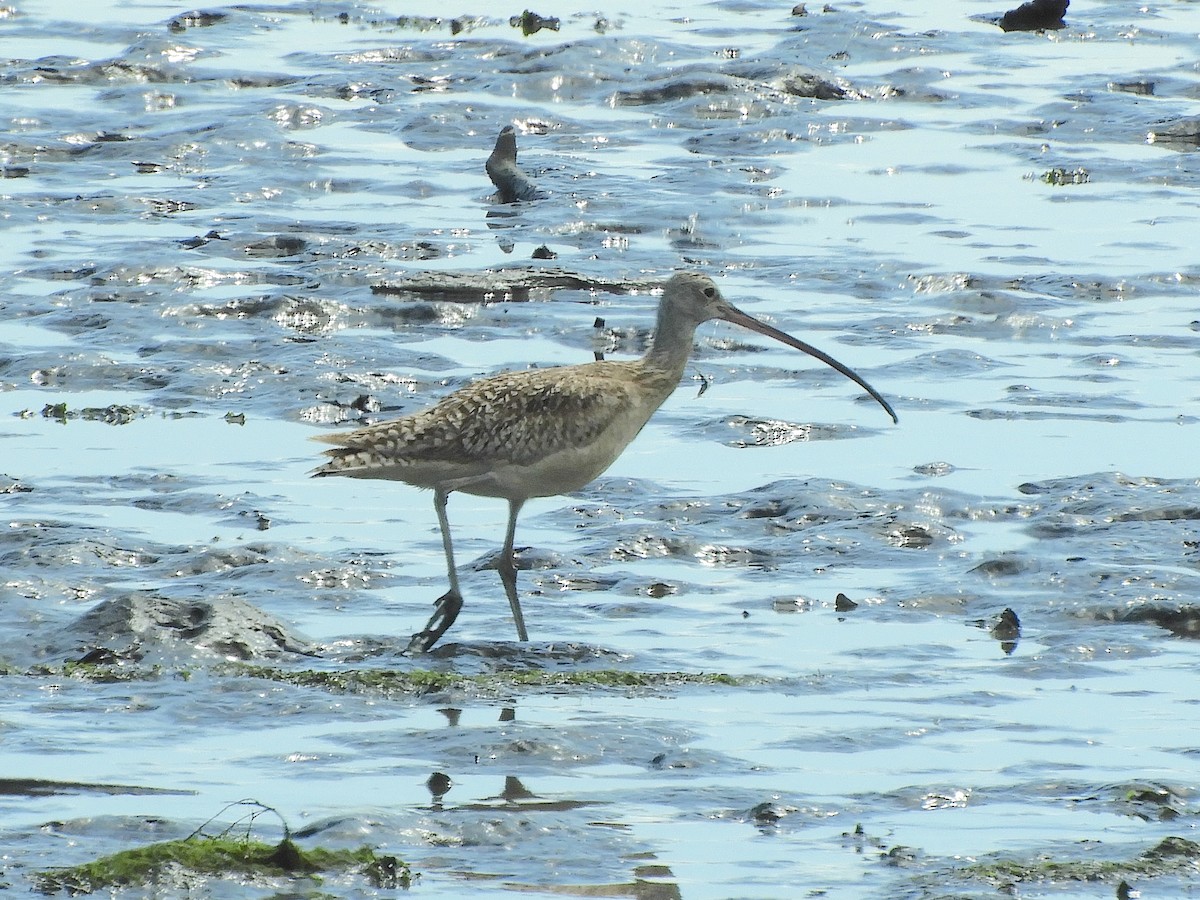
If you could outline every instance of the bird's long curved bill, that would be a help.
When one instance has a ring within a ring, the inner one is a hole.
[[[897,415],[887,400],[863,378],[854,371],[826,353],[809,344],[758,320],[730,304],[726,304],[721,314],[722,319],[778,341],[803,352],[819,360],[853,381],[863,388],[869,395],[881,405],[895,423],[899,423]]]

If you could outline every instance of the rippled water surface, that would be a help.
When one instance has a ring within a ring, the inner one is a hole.
[[[997,886],[965,868],[972,860],[1130,861],[1168,837],[1194,838],[1198,819],[1196,660],[1200,587],[1200,319],[1197,4],[1176,0],[1150,6],[1076,0],[1061,31],[1002,33],[1003,3],[808,3],[804,13],[766,2],[537,8],[561,23],[525,37],[494,4],[253,3],[224,7],[18,1],[0,8],[0,448],[1,558],[0,885],[27,892],[36,872],[189,833],[246,796],[280,810],[304,846],[373,847],[412,863],[423,896],[996,897]],[[530,502],[517,532],[529,645],[518,644],[492,561],[505,527],[503,503],[455,494],[450,506],[467,604],[457,625],[425,659],[401,654],[446,585],[430,496],[401,485],[309,477],[322,431],[417,410],[482,373],[640,354],[653,324],[657,283],[682,268],[711,273],[731,301],[838,356],[891,398],[899,426],[831,369],[727,325],[702,326],[685,382],[610,472],[577,495]],[[482,680],[428,693],[296,685],[294,675],[432,670],[475,676],[541,670],[573,680],[552,688]],[[194,880],[194,896],[365,896],[388,892],[351,873],[315,882]],[[543,199],[498,205],[482,164],[507,124]],[[1020,896],[1113,896],[1116,874],[1101,888],[1060,879],[1019,885]],[[1194,865],[1138,883],[1145,896],[1194,896]],[[686,674],[635,688],[583,683],[586,671]]]

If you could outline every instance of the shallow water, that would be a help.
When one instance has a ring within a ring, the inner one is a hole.
[[[1195,9],[1076,3],[1060,32],[1003,34],[990,20],[1005,4],[810,4],[806,17],[763,2],[554,9],[562,28],[525,37],[489,4],[463,3],[440,22],[397,19],[432,11],[313,2],[205,8],[205,17],[165,4],[14,3],[1,20],[0,374],[4,681],[0,751],[7,777],[56,785],[0,791],[0,884],[26,891],[33,872],[192,832],[231,801],[250,796],[279,810],[306,844],[374,847],[412,862],[423,895],[597,894],[645,897],[994,896],[996,887],[960,874],[969,858],[1130,859],[1170,835],[1194,837],[1197,822],[1194,663],[1200,568],[1197,330]],[[899,427],[835,372],[728,326],[704,326],[686,382],[607,475],[577,495],[529,503],[521,521],[523,603],[533,642],[518,645],[491,559],[503,535],[504,505],[456,494],[449,505],[468,603],[458,624],[428,660],[399,655],[446,578],[430,497],[404,486],[309,478],[320,428],[414,411],[482,373],[641,352],[658,298],[644,287],[680,267],[712,273],[732,301],[837,355],[892,399]],[[284,668],[704,672],[755,678],[751,685],[460,689],[423,696],[301,687],[238,673],[228,657]],[[498,267],[564,270],[631,291],[539,288],[494,296],[372,292],[429,273],[476,273]],[[517,126],[521,164],[549,195],[536,203],[496,206],[482,165],[503,125]],[[140,603],[229,617],[235,640],[148,622],[135,632],[96,613]],[[134,681],[98,684],[60,669],[100,647],[123,654]],[[204,880],[191,887],[202,896],[272,896],[291,887]],[[354,875],[320,885],[332,897],[380,894]],[[1079,884],[1021,884],[1021,896],[1086,896]],[[1193,896],[1187,879],[1141,884],[1144,894]],[[991,633],[1006,607],[1021,620],[1016,640]]]

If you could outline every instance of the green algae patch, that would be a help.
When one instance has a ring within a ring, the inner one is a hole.
[[[1080,859],[1063,861],[1042,857],[1035,860],[994,859],[970,864],[959,871],[963,874],[1003,888],[1019,884],[1057,882],[1117,882],[1132,878],[1149,878],[1188,874],[1200,874],[1200,843],[1180,837],[1169,837],[1131,860],[1098,860]]]
[[[568,671],[514,670],[469,674],[418,669],[408,670],[374,669],[288,669],[244,663],[220,663],[207,670],[216,675],[248,677],[347,694],[368,693],[421,696],[452,691],[461,691],[484,695],[511,692],[515,690],[554,690],[590,688],[659,691],[694,686],[745,687],[770,683],[769,679],[714,673],[669,672],[655,673],[614,670],[580,670]],[[55,665],[38,664],[23,674],[38,677],[62,678],[103,684],[162,680],[168,678],[191,680],[196,673],[190,668],[171,669],[160,665],[144,666],[123,663],[70,661]]]
[[[465,674],[424,670],[403,671],[379,669],[329,670],[288,670],[270,667],[238,664],[224,669],[228,673],[269,680],[299,686],[319,688],[340,693],[378,693],[423,695],[455,690],[482,693],[510,692],[514,689],[602,688],[651,691],[691,686],[743,686],[761,684],[764,680],[716,673],[644,673],[614,670],[584,670],[553,672],[537,670],[513,670],[482,674]]]
[[[46,666],[35,669],[36,674],[51,675],[102,684],[160,680],[166,673],[160,665],[139,666],[107,661],[94,662],[86,661],[68,661],[58,666]],[[186,680],[187,675],[180,675]]]
[[[195,837],[162,842],[120,852],[77,866],[40,872],[35,877],[38,889],[47,895],[63,891],[75,895],[109,888],[170,882],[182,876],[198,874],[223,878],[247,879],[291,877],[319,877],[321,873],[359,871],[376,887],[409,887],[413,878],[408,865],[388,856],[378,856],[368,846],[354,850],[302,849],[288,838],[275,845],[224,837]]]

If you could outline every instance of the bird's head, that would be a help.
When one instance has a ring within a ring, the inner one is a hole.
[[[759,320],[741,310],[725,299],[711,277],[698,273],[678,273],[666,282],[658,316],[658,330],[673,333],[686,332],[689,342],[695,327],[714,318],[730,322],[788,345],[820,360],[859,385],[884,408],[895,423],[899,420],[888,401],[854,371],[824,352],[809,344]]]

